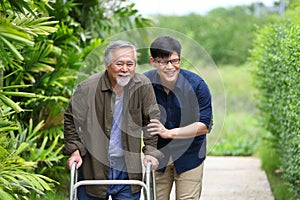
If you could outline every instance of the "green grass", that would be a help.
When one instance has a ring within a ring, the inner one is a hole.
[[[212,131],[208,136],[208,155],[221,155],[244,156],[252,155],[256,151],[261,131],[258,125],[256,114],[257,112],[256,108],[253,102],[254,96],[254,89],[252,85],[252,78],[250,73],[249,66],[236,67],[232,66],[223,66],[218,69],[219,76],[221,77],[209,76],[209,70],[202,74],[208,74],[204,77],[211,90],[213,98],[214,124]],[[222,81],[223,89],[220,86],[216,87],[216,81]],[[210,69],[202,69],[206,71]]]
[[[209,144],[208,149],[208,155],[227,156],[247,156],[252,155],[256,150],[258,142],[259,144],[259,139],[257,135],[259,128],[257,128],[256,121],[255,117],[252,115],[244,113],[235,112],[227,115],[225,119],[225,123],[219,138],[212,144],[211,139],[214,133],[212,133],[208,137]]]

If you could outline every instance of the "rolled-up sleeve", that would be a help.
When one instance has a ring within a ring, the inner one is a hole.
[[[197,90],[196,92],[199,106],[199,122],[200,122],[204,123],[207,127],[209,131],[212,129],[213,122],[212,105],[212,99],[211,94],[208,87],[204,81],[202,81],[201,84],[198,85]]]

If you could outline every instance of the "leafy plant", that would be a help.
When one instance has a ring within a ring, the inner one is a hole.
[[[263,17],[256,17],[253,12],[251,12],[250,8],[245,6],[238,6],[230,8],[217,8],[204,15],[191,14],[184,16],[157,16],[157,26],[172,29],[183,33],[192,38],[205,48],[205,49],[217,65],[241,65],[245,63],[250,55],[249,49],[252,48],[253,40],[255,37],[255,32],[258,28],[274,21],[279,20],[278,16],[271,18],[267,15]]]
[[[58,163],[63,157],[61,153],[63,146],[58,147],[58,141],[60,137],[56,136],[54,140],[52,141],[51,145],[48,145],[49,138],[44,136],[43,132],[40,131],[44,124],[43,120],[33,128],[32,118],[29,122],[29,127],[25,128],[20,125],[19,126],[18,132],[15,137],[14,134],[11,134],[11,139],[18,142],[16,142],[14,148],[19,148],[20,145],[26,143],[28,146],[24,152],[22,157],[25,157],[27,161],[38,163],[44,167],[39,169],[39,174],[43,174],[47,169],[53,167],[53,165]],[[40,145],[38,141],[43,141]]]
[[[300,151],[300,121],[299,123],[300,114],[299,110],[300,104],[298,100],[300,97],[299,85],[300,75],[299,71],[300,57],[300,25],[288,22],[278,25],[268,26],[261,30],[255,43],[255,47],[252,52],[252,61],[257,65],[254,71],[256,87],[260,90],[257,96],[257,105],[261,112],[261,119],[263,127],[273,135],[271,142],[280,158],[280,168],[284,171],[283,176],[288,183],[295,197],[299,197],[300,193],[300,159],[299,155]]]
[[[17,113],[21,113],[26,111],[19,105],[19,103],[12,100],[7,96],[16,96],[26,98],[38,98],[35,94],[24,92],[13,92],[9,90],[15,90],[30,87],[30,85],[14,85],[10,86],[0,87],[0,199],[28,199],[27,195],[33,191],[42,195],[44,191],[51,190],[51,186],[55,181],[43,175],[35,173],[35,170],[38,166],[39,159],[33,160],[28,160],[26,155],[33,148],[37,138],[32,136],[39,131],[42,126],[43,121],[38,126],[33,129],[32,122],[31,123],[31,137],[26,137],[26,131],[22,131],[24,134],[17,134],[16,131],[21,129],[21,125],[15,117]],[[53,161],[55,153],[58,154],[60,149],[52,152],[53,148],[44,152],[49,153],[45,160]],[[11,74],[1,78],[5,81]],[[43,98],[43,96],[39,96],[39,98]]]
[[[36,162],[28,161],[24,160],[20,155],[29,147],[29,143],[17,141],[12,137],[10,137],[7,133],[0,131],[0,147],[1,151],[0,156],[0,195],[1,199],[13,200],[16,199],[28,199],[27,196],[33,191],[40,194],[44,194],[42,192],[51,190],[51,183],[55,183],[55,181],[45,176],[38,174],[34,174],[34,169],[37,167]]]
[[[0,0],[0,125],[0,129],[4,135],[8,137],[9,144],[4,147],[6,152],[11,152],[22,147],[22,151],[18,152],[17,158],[24,161],[17,163],[30,176],[44,178],[43,188],[31,186],[31,190],[27,183],[23,184],[26,189],[18,190],[14,187],[18,182],[8,182],[0,189],[1,199],[24,198],[31,192],[30,198],[50,188],[48,184],[50,180],[41,174],[46,174],[56,180],[64,175],[65,169],[65,160],[61,153],[63,145],[63,114],[68,100],[71,95],[77,79],[79,70],[85,57],[95,48],[106,43],[105,39],[112,34],[138,26],[146,25],[147,20],[143,18],[133,9],[133,5],[121,5],[122,1],[116,1],[108,7],[112,17],[107,17],[107,6],[110,1],[102,1],[100,5],[96,0],[87,2],[79,0],[68,1],[58,0],[54,1],[22,0]],[[65,175],[61,181],[63,184],[67,179]],[[92,19],[92,11],[97,18]],[[3,160],[4,164],[9,164],[8,160]],[[34,163],[29,168],[27,163]]]
[[[211,132],[207,135],[208,141],[207,147],[209,155],[225,156],[250,156],[255,154],[261,139],[262,135],[261,129],[258,125],[258,121],[256,116],[257,110],[253,101],[253,94],[254,88],[252,84],[253,78],[249,70],[250,66],[248,65],[241,66],[222,66],[218,70],[222,78],[226,95],[226,116],[222,116],[216,111],[214,115],[214,120],[215,122]],[[215,102],[213,110],[219,110],[223,109],[218,99],[219,98],[216,91],[219,88],[210,87]],[[217,79],[212,76],[207,76],[206,81],[210,83],[215,81]],[[220,122],[223,122],[221,131],[217,127]],[[200,71],[209,74],[211,69],[207,69],[207,72],[204,72],[205,68]]]

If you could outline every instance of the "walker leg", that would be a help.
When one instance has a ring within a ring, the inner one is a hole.
[[[153,193],[153,200],[156,200],[156,175],[155,170],[152,170],[152,174],[153,180],[152,179]]]

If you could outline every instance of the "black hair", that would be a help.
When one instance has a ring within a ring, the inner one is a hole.
[[[180,58],[181,52],[181,45],[179,41],[171,37],[167,36],[160,36],[153,41],[150,47],[150,51],[151,57],[156,58],[167,58],[171,56],[174,52],[178,54]]]

